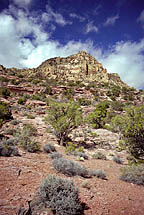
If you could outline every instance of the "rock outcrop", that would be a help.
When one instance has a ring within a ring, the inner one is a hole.
[[[95,58],[84,51],[82,51],[78,53],[65,58],[62,58],[58,57],[49,59],[44,62],[36,69],[36,73],[40,75],[44,75],[47,77],[55,79],[69,80],[76,81],[104,81],[104,82],[108,81],[109,77],[108,76],[107,70],[103,68],[102,64],[99,63]]]
[[[6,73],[9,75],[13,75],[17,74],[22,75],[25,77],[30,77],[33,79],[37,78],[52,79],[65,82],[70,81],[78,81],[87,83],[95,81],[101,83],[108,83],[121,86],[125,86],[129,87],[120,79],[120,77],[117,73],[111,74],[109,74],[105,68],[103,68],[102,64],[98,62],[95,58],[86,52],[85,51],[81,51],[76,54],[66,57],[59,57],[51,58],[43,62],[39,67],[31,69],[21,69],[11,68],[7,69],[1,65],[0,66],[0,74],[2,75]]]

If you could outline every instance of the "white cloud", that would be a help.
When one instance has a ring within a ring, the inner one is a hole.
[[[104,56],[102,56],[101,60],[105,68],[107,68],[108,72],[111,73],[118,73],[123,81],[132,86],[137,87],[135,88],[140,88],[144,87],[144,39],[139,42],[133,42],[129,41],[125,42],[119,42],[115,44],[112,48],[107,51]]]
[[[137,21],[141,23],[141,24],[144,29],[144,9],[140,14],[140,15],[137,20]]]
[[[80,22],[83,22],[87,19],[85,17],[78,15],[74,13],[70,13],[69,16],[72,18],[78,19]]]
[[[89,22],[86,26],[85,34],[86,32],[86,34],[90,32],[98,32],[98,27],[92,23],[94,22],[93,21]]]
[[[0,15],[0,26],[1,30],[0,35],[0,41],[2,41],[0,44],[0,63],[5,65],[9,67],[13,66],[22,67],[27,65],[23,65],[22,61],[23,57],[25,60],[30,54],[35,47],[44,42],[48,39],[49,35],[43,31],[41,24],[37,23],[37,18],[35,18],[31,16],[22,10],[20,9],[16,9],[15,7],[11,6],[10,5],[9,10],[7,10],[3,11]],[[14,18],[15,10],[17,10],[16,17],[17,18]],[[29,37],[33,38],[30,41]]]
[[[104,26],[110,26],[114,25],[117,20],[119,19],[119,15],[114,15],[116,16],[108,17],[104,24]]]

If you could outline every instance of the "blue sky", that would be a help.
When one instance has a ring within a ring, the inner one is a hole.
[[[123,81],[137,88],[144,88],[144,4],[143,0],[40,0],[0,0],[0,64],[9,67],[25,68],[27,67],[31,68],[39,66],[43,61],[49,58],[59,56],[63,57],[68,56],[82,50],[86,51],[95,57],[98,61],[102,63],[109,73],[118,73]]]

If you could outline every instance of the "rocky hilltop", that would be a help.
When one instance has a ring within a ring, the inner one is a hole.
[[[122,87],[128,87],[120,78],[120,76],[116,73],[111,74],[107,72],[107,71],[103,66],[102,64],[98,62],[95,58],[86,52],[85,51],[81,51],[76,54],[63,58],[59,57],[51,58],[45,61],[39,66],[37,68],[29,69],[24,69],[10,68],[8,69],[1,65],[0,66],[0,74],[5,74],[7,73],[12,74],[16,72],[17,73],[21,74],[26,77],[30,77],[34,79],[37,78],[51,79],[65,82],[70,81],[76,82],[77,81],[88,83],[92,82],[107,83],[121,86]]]
[[[60,78],[60,79],[69,80],[81,81],[85,80],[92,81],[108,81],[108,75],[107,71],[103,67],[95,58],[84,51],[82,51],[78,53],[65,58],[62,58],[58,57],[49,59],[42,63],[36,70],[37,73],[42,74],[44,73],[47,77]]]
[[[42,63],[39,67],[35,69],[36,74],[39,76],[46,76],[47,78],[51,78],[60,80],[79,81],[89,82],[93,81],[104,82],[117,82],[121,84],[121,85],[125,85],[121,80],[118,74],[109,74],[105,68],[103,68],[102,64],[98,62],[95,58],[86,52],[85,51],[81,51],[76,54],[63,58],[57,57],[49,59]]]

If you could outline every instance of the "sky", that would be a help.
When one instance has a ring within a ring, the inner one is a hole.
[[[123,81],[129,85],[138,89],[144,89],[144,0],[0,0],[0,63],[6,67],[27,68],[34,68],[38,66],[44,61],[53,57],[65,57],[76,53],[82,50],[86,51],[97,59],[109,73],[118,73]]]

